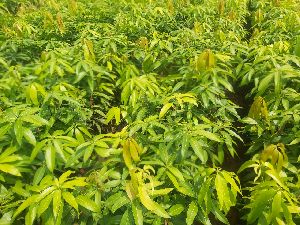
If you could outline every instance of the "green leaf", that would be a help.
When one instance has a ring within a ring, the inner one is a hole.
[[[216,189],[221,210],[224,209],[222,210],[228,211],[231,203],[229,192],[226,180],[220,175],[222,174],[217,174],[215,180],[215,189]]]
[[[76,177],[75,179],[68,181],[64,182],[61,187],[65,189],[70,188],[70,189],[74,189],[76,187],[83,187],[87,185],[86,181],[85,183],[85,178],[83,177]]]
[[[0,137],[3,137],[8,131],[11,127],[11,125],[9,124],[5,125],[4,126],[2,125],[1,124],[0,131]]]
[[[120,123],[120,117],[121,111],[119,107],[112,107],[108,112],[106,116],[106,119],[104,123],[107,124],[108,124],[114,117],[117,125]]]
[[[127,209],[123,215],[121,219],[120,225],[132,225],[135,223],[131,220],[133,219],[131,218],[129,210]]]
[[[12,225],[12,217],[13,211],[9,211],[9,212],[3,214],[2,218],[0,220],[0,225]]]
[[[69,170],[65,172],[59,177],[59,184],[63,184],[69,177],[72,173],[73,173],[75,172]]]
[[[202,185],[198,194],[198,204],[201,205],[204,200],[206,195],[209,194],[209,195],[211,194],[209,190],[211,182],[211,179],[207,179],[203,184],[202,182]]]
[[[60,210],[61,200],[61,191],[59,190],[55,190],[53,193],[53,213],[55,218],[57,218],[58,215]]]
[[[157,203],[152,200],[149,196],[145,188],[143,187],[138,187],[139,196],[142,204],[149,210],[153,212],[159,216],[165,218],[170,218],[169,214],[166,212],[164,208]]]
[[[234,175],[233,173],[225,172],[227,171],[222,171],[221,173],[227,182],[230,183],[231,187],[236,191],[240,193],[242,195],[241,191],[236,182],[232,177],[232,175]],[[236,179],[238,179],[237,177],[236,175]]]
[[[37,207],[35,205],[31,205],[33,206],[30,206],[28,212],[25,217],[25,225],[31,225],[33,224],[36,217]]]
[[[222,142],[222,139],[221,141],[220,137],[213,133],[203,130],[197,130],[197,134],[200,134],[198,135],[203,136],[211,140],[218,142]]]
[[[56,152],[53,146],[52,145],[48,145],[45,151],[45,158],[47,167],[49,170],[49,171],[53,172],[53,171],[55,167],[55,162]]]
[[[254,223],[263,213],[265,211],[266,207],[271,199],[273,198],[276,192],[274,189],[269,189],[267,190],[261,190],[253,201],[250,205],[251,209],[250,213],[248,214],[247,221],[250,224]]]
[[[241,173],[243,171],[248,168],[255,167],[257,165],[255,161],[250,160],[248,161],[247,161],[241,165],[241,166],[237,172],[237,173]]]
[[[214,215],[215,215],[218,220],[227,225],[231,225],[230,224],[227,218],[226,217],[219,209],[215,204],[212,204],[213,211],[212,209],[212,211]]]
[[[276,70],[278,71],[274,72],[274,78],[275,94],[278,95],[279,95],[281,91],[281,76],[280,71]]]
[[[194,222],[195,218],[197,215],[198,211],[198,207],[196,202],[194,201],[192,201],[189,205],[187,212],[186,223],[188,225],[192,225]]]
[[[270,85],[271,82],[273,78],[273,74],[270,74],[268,75],[261,80],[258,87],[258,95],[263,95],[266,90]]]
[[[186,158],[188,149],[190,144],[189,143],[189,138],[191,138],[187,135],[183,135],[182,140],[182,142],[181,155],[184,160]]]
[[[168,103],[164,105],[161,110],[159,116],[160,119],[164,117],[164,116],[167,112],[173,105],[173,103]]]
[[[143,225],[143,214],[142,209],[138,201],[134,200],[136,201],[133,201],[132,206],[132,212],[135,223],[135,225]]]
[[[129,143],[126,141],[123,146],[123,158],[126,165],[130,170],[133,166],[130,152],[129,147]]]
[[[265,173],[274,179],[275,182],[280,186],[285,189],[287,189],[287,188],[283,182],[279,175],[275,170],[271,169],[272,170],[267,170]]]
[[[39,196],[38,195],[34,195],[32,196],[31,196],[28,198],[18,207],[13,216],[13,219],[16,218],[17,214],[18,215],[24,210],[28,207],[35,203],[36,203],[37,199],[39,199]]]
[[[22,139],[24,130],[22,126],[22,121],[19,119],[18,118],[15,122],[14,127],[14,131],[16,138],[17,141],[20,146],[22,143]]]
[[[0,171],[2,171],[6,173],[8,173],[15,176],[22,176],[18,168],[12,165],[8,164],[0,164]]]
[[[94,145],[92,144],[88,146],[87,146],[84,151],[84,154],[83,161],[86,162],[89,160],[94,150]]]
[[[273,199],[272,203],[271,220],[274,221],[279,215],[281,211],[281,204],[282,202],[281,191],[280,191],[276,193]]]
[[[300,35],[299,37],[298,35],[297,40],[294,47],[294,54],[299,57],[300,57]]]
[[[45,145],[47,141],[48,140],[44,140],[42,141],[37,143],[31,153],[30,159],[31,161],[34,160],[37,155]]]
[[[78,205],[74,196],[69,192],[63,192],[62,195],[64,200],[78,212]]]
[[[44,119],[37,115],[26,115],[22,117],[22,119],[23,121],[31,123],[37,126],[47,125],[49,124],[47,120]]]
[[[78,204],[89,210],[93,212],[99,212],[100,210],[100,209],[96,203],[87,197],[82,195],[80,195],[76,197],[76,200]]]
[[[132,141],[129,141],[129,149],[131,157],[134,161],[135,162],[139,162],[140,160],[138,148],[137,147],[139,146],[135,145]]]
[[[43,177],[45,173],[45,166],[43,166],[38,169],[37,170],[35,173],[33,180],[33,185],[37,185],[41,180]]]
[[[129,203],[129,199],[125,196],[123,196],[121,197],[116,200],[111,208],[111,211],[114,213],[120,208],[128,203]]]
[[[173,175],[180,181],[184,181],[185,180],[182,173],[181,174],[180,170],[175,167],[171,166],[168,167],[168,168]]]
[[[106,199],[105,203],[107,208],[111,209],[114,203],[117,199],[122,197],[123,195],[123,193],[122,192],[118,192],[112,195],[107,199]]]
[[[182,213],[184,210],[185,209],[183,205],[181,204],[175,204],[177,205],[173,205],[169,210],[169,215],[172,216],[176,216]]]
[[[166,188],[162,189],[158,189],[160,190],[154,189],[156,190],[151,190],[150,194],[153,196],[167,195],[168,194],[174,189],[172,188]]]
[[[40,201],[38,208],[38,215],[39,217],[48,209],[53,197],[53,193],[50,194]]]
[[[37,105],[39,104],[37,94],[37,90],[35,86],[36,85],[31,85],[29,89],[29,94],[30,98],[33,103],[33,104]]]
[[[61,157],[65,163],[67,161],[62,149],[63,146],[62,145],[60,141],[56,139],[55,138],[52,142],[55,150]]]
[[[189,142],[195,153],[199,158],[204,165],[207,162],[208,158],[207,152],[204,150],[203,149],[201,145],[196,139],[192,138],[190,138]]]
[[[36,144],[36,139],[33,133],[30,129],[26,128],[23,128],[23,134],[25,139],[31,144],[35,146]]]

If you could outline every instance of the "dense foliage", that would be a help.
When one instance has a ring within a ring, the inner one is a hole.
[[[74,224],[136,225],[149,224],[158,225],[227,224],[292,225],[300,224],[300,56],[300,0],[49,0],[1,0],[0,5],[0,225],[19,224],[69,225]]]

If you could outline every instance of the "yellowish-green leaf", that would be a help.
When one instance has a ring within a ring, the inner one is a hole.
[[[174,175],[175,175],[176,178],[180,181],[184,181],[184,179],[183,175],[180,170],[175,167],[171,166],[168,167],[168,168],[170,172]]]
[[[39,197],[38,195],[34,195],[32,196],[31,196],[24,201],[18,208],[15,212],[13,216],[13,218],[17,218],[15,217],[20,214],[20,213],[31,205],[35,203],[36,203],[36,201]]]
[[[35,146],[36,144],[36,139],[33,133],[30,129],[26,128],[23,128],[23,134],[25,139],[31,144]]]
[[[129,149],[129,145],[128,141],[126,141],[123,146],[123,158],[125,163],[127,167],[127,168],[131,169],[133,166],[131,158],[131,155]]]
[[[62,188],[67,189],[67,188],[74,189],[76,187],[82,187],[87,185],[86,181],[85,183],[85,178],[83,177],[76,177],[75,179],[68,181],[67,181],[62,184]]]
[[[143,214],[142,209],[138,201],[134,201],[132,204],[132,213],[134,218],[135,224],[136,225],[143,225]]]
[[[61,191],[59,190],[55,190],[53,193],[53,213],[55,218],[57,218],[58,215],[60,210],[61,200]]]
[[[282,199],[281,195],[281,191],[278,191],[275,195],[272,202],[271,220],[272,221],[273,219],[273,222],[278,215],[279,217],[279,215],[281,211],[281,201],[282,203],[281,197]]]
[[[164,116],[167,112],[173,105],[173,103],[166,103],[162,108],[159,115],[159,118],[163,118]]]
[[[39,103],[38,101],[37,90],[35,86],[35,85],[32,84],[29,89],[29,94],[30,98],[33,103],[33,104],[38,105]]]
[[[100,209],[97,204],[86,196],[80,195],[76,197],[76,200],[78,204],[89,210],[93,212],[99,212],[100,210]]]
[[[134,161],[135,162],[139,162],[140,160],[139,154],[137,148],[136,150],[136,145],[131,141],[129,141],[129,148],[130,154],[131,156]]]
[[[52,200],[53,196],[52,192],[51,194],[47,195],[45,198],[40,201],[38,208],[38,216],[42,216],[40,215],[43,214],[48,208]]]
[[[69,192],[63,192],[62,195],[64,200],[78,212],[78,205],[74,196]]]
[[[198,130],[197,133],[198,134],[207,138],[214,141],[218,142],[222,142],[222,141],[219,136],[213,133],[203,130]]]
[[[0,164],[0,171],[2,171],[6,173],[8,173],[15,176],[21,176],[21,174],[18,168],[12,165],[8,164]]]
[[[196,139],[191,137],[189,141],[191,146],[193,149],[195,153],[199,158],[203,164],[208,160],[208,156],[206,151],[204,150],[203,149],[201,145]]]
[[[25,225],[31,225],[33,224],[36,217],[37,207],[35,205],[31,205],[33,206],[30,206],[28,212],[25,217]]]
[[[56,153],[54,147],[50,145],[48,145],[45,151],[45,158],[47,167],[52,173],[55,167],[55,163]]]
[[[62,184],[67,180],[72,173],[73,173],[75,172],[69,170],[65,172],[59,177],[59,183]]]
[[[169,212],[170,216],[176,216],[183,212],[185,208],[184,207],[182,204],[175,204],[177,205],[173,205],[170,209]]]
[[[192,225],[196,216],[198,212],[198,207],[196,202],[194,201],[192,201],[189,205],[187,212],[186,223],[188,225]]]
[[[231,186],[234,190],[238,192],[242,195],[241,191],[239,187],[236,182],[232,177],[233,174],[225,171],[223,171],[221,172],[223,176],[228,183],[230,183]],[[236,179],[238,179],[237,176]]]
[[[228,211],[231,204],[231,202],[228,188],[226,180],[220,175],[222,174],[217,174],[215,180],[215,186],[217,193],[218,198],[220,206],[220,209],[222,209],[226,211]]]
[[[152,200],[148,194],[146,189],[143,187],[138,187],[139,196],[142,204],[149,210],[153,212],[159,216],[165,218],[170,218],[169,214],[166,212],[164,208],[157,203]]]

